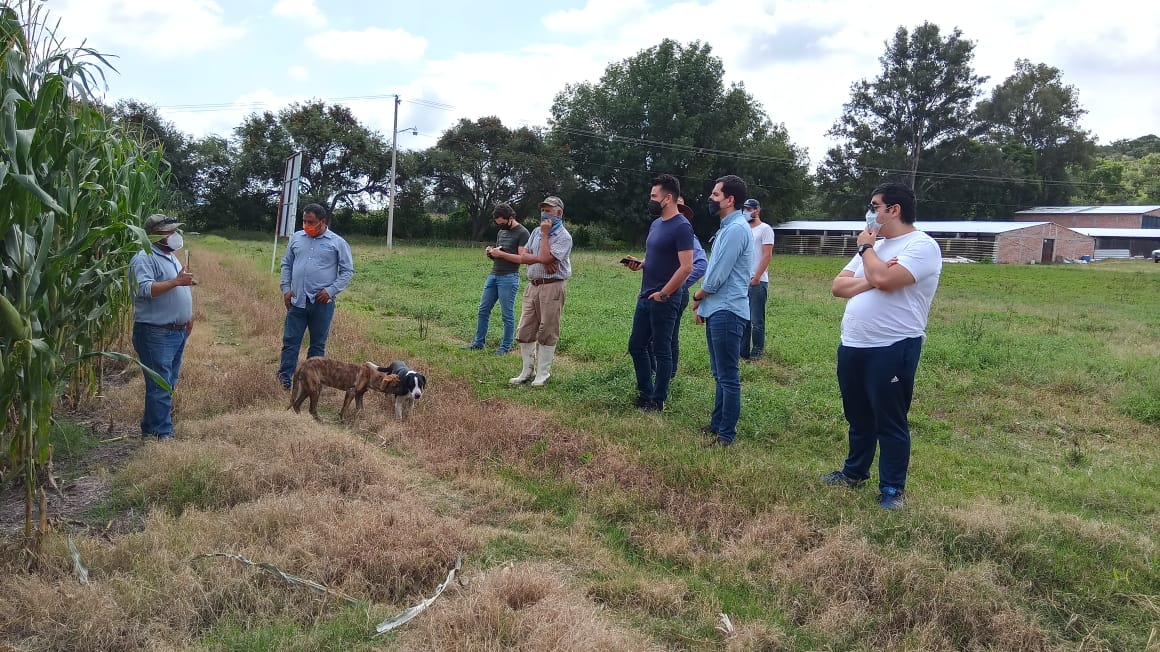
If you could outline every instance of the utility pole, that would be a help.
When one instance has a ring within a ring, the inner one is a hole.
[[[400,101],[399,94],[394,94],[394,113],[392,133],[391,172],[389,196],[389,202],[387,226],[387,248],[390,253],[393,249],[393,217],[395,205],[396,185],[397,142],[398,132],[397,126],[398,120],[398,112]]]

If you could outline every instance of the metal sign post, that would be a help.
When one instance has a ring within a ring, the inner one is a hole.
[[[301,179],[301,169],[304,156],[302,152],[298,152],[286,159],[285,166],[284,179],[280,196],[279,211],[274,239],[271,267],[271,271],[275,271],[279,236],[288,238],[293,235],[297,212],[298,193]]]

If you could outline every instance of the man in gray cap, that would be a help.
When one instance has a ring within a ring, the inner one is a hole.
[[[750,319],[744,330],[742,340],[741,358],[752,362],[760,359],[763,355],[765,342],[766,307],[768,295],[768,267],[772,256],[775,240],[775,235],[772,227],[761,219],[761,206],[758,200],[749,197],[742,205],[754,239],[754,269],[749,282],[748,295],[750,310]]]
[[[174,218],[159,213],[146,218],[143,229],[153,242],[150,249],[137,253],[130,262],[134,302],[133,346],[141,363],[158,374],[172,389],[176,388],[186,343],[192,329],[193,313],[191,286],[197,282],[173,253],[183,247],[183,238],[179,228],[183,225]],[[146,374],[145,379],[145,402],[141,430],[143,436],[155,436],[161,440],[171,439],[174,434],[172,419],[172,395]]]
[[[519,253],[511,254],[495,249],[490,250],[493,257],[518,264],[527,264],[529,285],[525,291],[520,322],[516,336],[522,356],[522,369],[519,375],[509,380],[510,384],[522,384],[531,380],[533,386],[543,386],[549,378],[559,336],[561,317],[566,295],[566,281],[571,275],[570,255],[573,244],[572,237],[563,224],[563,203],[558,197],[549,196],[540,203],[541,227],[532,231],[526,246],[519,248]]]

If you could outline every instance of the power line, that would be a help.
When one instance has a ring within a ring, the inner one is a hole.
[[[593,130],[557,125],[551,130],[586,138],[641,147],[662,149],[698,156],[714,156],[749,162],[800,165],[798,157],[773,156],[661,141]],[[1123,183],[1109,184],[1098,182],[1055,180],[980,174],[916,170],[914,176],[922,178],[987,182],[1118,189],[1123,190],[1129,187]],[[261,101],[246,103],[210,103],[167,105],[157,108],[180,113],[194,113],[239,110],[253,110],[266,108],[268,103]],[[331,103],[355,101],[371,101],[394,100],[396,93],[326,98],[321,99]],[[856,164],[851,164],[851,168],[864,172],[880,174],[909,175],[911,170]],[[457,110],[453,105],[426,99],[405,99],[401,101],[417,106],[444,111]],[[529,121],[519,121],[525,125],[531,126]],[[616,168],[626,171],[630,168]]]

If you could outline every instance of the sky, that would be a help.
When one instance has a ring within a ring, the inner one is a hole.
[[[394,94],[400,95],[398,148],[421,149],[433,146],[442,132],[460,119],[496,115],[509,127],[548,125],[552,101],[569,83],[598,82],[606,67],[667,39],[707,42],[724,65],[726,83],[742,83],[774,123],[784,124],[794,144],[808,151],[812,169],[835,143],[826,135],[849,99],[852,82],[877,77],[886,43],[900,26],[911,29],[928,20],[948,33],[956,27],[975,44],[975,73],[986,76],[985,93],[1011,75],[1017,58],[1060,68],[1065,83],[1075,86],[1086,113],[1081,124],[1102,143],[1160,133],[1160,3],[1134,0],[977,0],[969,4],[902,0],[886,4],[852,0],[550,0],[401,2],[388,0],[47,0],[48,10],[67,46],[84,44],[111,56],[106,102],[130,98],[156,105],[163,117],[191,136],[228,135],[250,113],[284,108],[291,103],[319,99],[348,106],[363,123],[391,138]]]

